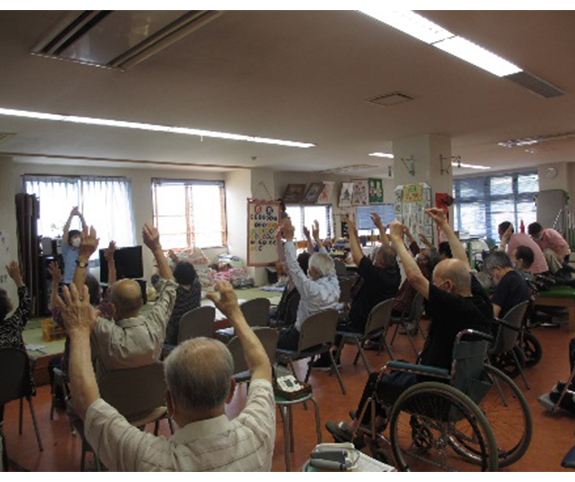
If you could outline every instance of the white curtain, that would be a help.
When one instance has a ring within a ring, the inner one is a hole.
[[[68,218],[71,209],[75,206],[80,206],[80,188],[78,178],[69,177],[35,176],[25,176],[24,181],[26,194],[36,194],[40,201],[40,218],[38,222],[38,233],[46,237],[56,237],[62,235],[63,228]],[[79,218],[74,218],[71,229],[81,229]]]
[[[72,208],[78,206],[88,225],[94,226],[100,239],[100,248],[106,248],[110,240],[115,240],[119,247],[135,246],[135,240],[131,188],[130,182],[127,178],[113,177],[63,177],[41,176],[25,176],[25,187],[26,193],[38,195],[40,202],[40,217],[38,225],[39,233],[44,236],[53,237],[61,236],[64,225]],[[71,225],[71,229],[81,229],[80,221],[76,216]],[[98,258],[96,252],[93,258]]]

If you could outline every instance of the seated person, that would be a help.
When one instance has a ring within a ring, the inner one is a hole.
[[[209,295],[217,307],[229,319],[242,345],[245,358],[251,374],[246,408],[235,418],[229,421],[225,413],[225,404],[233,398],[234,389],[232,356],[226,346],[215,340],[203,338],[188,340],[180,345],[169,355],[164,364],[165,376],[167,386],[166,401],[170,415],[180,428],[168,440],[140,430],[132,425],[111,406],[101,399],[90,357],[90,331],[97,325],[96,316],[88,301],[87,287],[83,291],[83,301],[74,285],[64,288],[64,302],[59,300],[64,321],[71,340],[70,370],[72,399],[78,414],[84,422],[85,437],[97,456],[110,471],[271,471],[276,425],[271,365],[264,348],[244,319],[232,287],[228,282],[217,282],[216,287],[221,296]],[[155,238],[152,231],[148,236]]]
[[[348,229],[353,262],[358,268],[358,273],[362,281],[361,286],[352,300],[349,313],[340,317],[337,330],[354,332],[363,334],[371,311],[376,305],[397,295],[401,277],[395,251],[390,245],[384,245],[375,252],[373,261],[364,255],[359,242],[356,225],[349,219],[345,219]],[[313,368],[329,369],[331,365],[329,354],[325,353],[314,363]],[[385,231],[379,216],[375,215],[376,225],[381,230]],[[335,347],[339,345],[341,338],[336,336]]]
[[[519,304],[530,299],[531,295],[531,291],[524,278],[513,268],[510,257],[504,252],[500,251],[495,251],[485,259],[484,269],[492,276],[497,283],[493,294],[491,298],[494,316],[498,318],[504,318],[507,313],[514,307]]]
[[[438,249],[439,256],[441,260],[447,259],[451,259],[454,257],[453,256],[450,245],[448,241],[444,241],[439,244]]]
[[[81,231],[75,230],[70,230],[72,220],[75,216],[79,216],[82,226],[82,230],[86,229],[87,225],[83,216],[78,209],[78,207],[74,207],[70,213],[69,217],[65,224],[63,231],[61,246],[62,255],[64,263],[64,272],[63,281],[65,284],[69,284],[73,282],[74,275],[78,258],[78,251],[81,241]]]
[[[534,275],[545,273],[549,271],[549,269],[543,253],[537,244],[525,233],[514,233],[513,225],[510,222],[506,221],[499,224],[498,231],[501,241],[500,250],[505,251],[510,255],[518,246],[526,246],[532,249],[534,254],[534,261],[529,270]]]
[[[535,281],[534,275],[529,271],[534,261],[534,253],[532,249],[526,246],[518,246],[511,254],[511,259],[518,273],[523,276],[524,279],[528,281]]]
[[[297,350],[300,334],[300,327],[306,319],[315,314],[330,309],[336,309],[340,296],[339,282],[335,272],[334,262],[324,248],[318,231],[316,241],[319,247],[319,252],[314,254],[310,257],[308,273],[303,272],[296,259],[296,249],[293,242],[294,234],[294,228],[289,217],[282,219],[281,232],[286,241],[284,246],[287,265],[292,279],[301,297],[297,313],[296,324],[281,333],[278,342],[278,349]]]
[[[568,273],[574,271],[569,266],[569,258],[571,251],[570,246],[559,232],[551,228],[543,228],[541,224],[535,222],[528,225],[528,232],[531,237],[543,252],[548,263],[551,272],[554,274],[558,271],[565,268]]]
[[[11,316],[7,317],[13,308],[7,293],[4,289],[0,288],[0,349],[7,348],[15,348],[25,350],[25,345],[22,334],[25,327],[28,321],[32,306],[32,301],[28,289],[22,279],[19,265],[16,261],[12,261],[6,268],[9,276],[15,283],[18,289],[19,304],[17,308]],[[0,428],[3,420],[4,406],[0,404]],[[35,395],[35,388],[33,384],[33,392]]]
[[[140,316],[139,312],[143,302],[140,285],[134,280],[124,279],[115,283],[111,290],[110,299],[113,317],[113,321],[98,316],[91,337],[95,370],[98,378],[113,370],[132,368],[148,365],[158,360],[161,353],[165,337],[166,327],[174,306],[177,288],[172,271],[162,250],[158,230],[146,223],[143,229],[144,244],[151,250],[159,267],[160,280],[158,287],[159,294],[152,310],[144,316]],[[98,242],[93,226],[89,231],[85,229],[82,236],[79,259],[87,259],[97,250]]]
[[[174,346],[178,344],[179,324],[183,316],[190,311],[200,307],[201,303],[201,294],[202,288],[194,267],[191,263],[178,260],[173,272],[175,280],[178,285],[176,292],[176,298],[173,310],[167,326],[166,333],[165,344]]]
[[[447,369],[451,369],[453,347],[457,334],[466,329],[474,329],[488,333],[493,315],[493,308],[484,290],[471,273],[471,269],[464,249],[451,227],[447,222],[443,210],[436,208],[426,210],[445,234],[453,251],[454,259],[447,259],[439,263],[434,270],[432,284],[423,276],[415,261],[405,246],[403,240],[403,224],[396,222],[390,224],[391,239],[403,264],[407,278],[428,301],[427,312],[431,319],[430,329],[425,346],[419,357],[419,364]],[[390,406],[409,387],[426,379],[416,374],[401,372],[387,373],[378,384],[379,372],[374,372],[369,377],[356,413],[359,416],[368,400],[376,389],[380,399]],[[349,427],[344,421],[339,423],[329,422],[325,425],[338,441],[348,441],[360,422],[355,419]],[[369,422],[371,415],[370,410],[366,410],[361,424]],[[381,418],[386,413],[378,406],[378,414]]]

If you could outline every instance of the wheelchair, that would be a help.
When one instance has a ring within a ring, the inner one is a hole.
[[[453,353],[453,362],[451,370],[396,361],[389,361],[378,374],[378,384],[384,375],[390,371],[417,374],[426,380],[407,388],[391,406],[381,400],[376,389],[368,400],[359,416],[360,423],[352,438],[357,441],[369,436],[372,455],[389,464],[384,444],[391,447],[397,468],[402,471],[430,471],[435,470],[458,471],[494,471],[518,461],[529,447],[532,434],[532,421],[530,409],[521,391],[513,381],[499,370],[489,364],[486,353],[491,336],[474,330],[464,330],[457,335]],[[384,414],[386,425],[383,429],[376,430],[376,410],[378,406]],[[371,414],[371,422],[365,426],[361,424],[368,410]],[[388,427],[388,436],[384,433]]]

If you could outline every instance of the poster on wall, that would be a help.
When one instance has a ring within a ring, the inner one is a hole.
[[[280,218],[280,206],[279,202],[271,201],[248,200],[248,226],[247,231],[248,237],[247,244],[248,248],[247,259],[247,266],[267,266],[278,261],[277,246],[277,242],[275,234]]]
[[[323,190],[323,183],[320,182],[316,183],[311,183],[309,188],[301,202],[303,204],[315,204]]]
[[[285,204],[296,204],[300,203],[304,195],[306,186],[305,184],[288,184],[288,185],[285,191],[282,199]]]
[[[357,206],[365,206],[369,205],[369,186],[367,178],[362,180],[354,180],[353,192],[352,201],[352,205]]]
[[[335,182],[331,181],[324,181],[323,184],[323,189],[317,201],[318,204],[329,204],[330,202],[332,193],[334,188]]]
[[[384,200],[383,191],[383,180],[376,178],[369,178],[369,204],[383,204]]]
[[[433,226],[433,222],[431,218],[425,214],[425,209],[431,208],[431,190],[430,186],[424,183],[413,184],[398,186],[395,191],[395,198],[396,202],[394,211],[397,220],[401,222],[409,228],[415,239],[418,239],[418,234],[424,234],[428,239],[432,240]]]
[[[354,186],[354,182],[343,182],[342,185],[339,202],[339,207],[351,207],[352,203],[352,197]]]

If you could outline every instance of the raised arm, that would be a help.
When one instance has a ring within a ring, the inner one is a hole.
[[[71,211],[69,217],[66,222],[63,229],[62,242],[63,243],[68,243],[68,237],[71,224],[73,217],[80,214],[79,213],[78,207],[74,207]]]
[[[434,247],[433,245],[426,236],[422,233],[420,233],[419,236],[419,238],[423,244],[425,244],[426,247],[430,249],[434,249]]]
[[[373,212],[372,211],[371,216],[372,221],[379,231],[382,244],[386,245],[390,245],[390,240],[386,232],[386,228],[383,224],[380,217],[377,213]]]
[[[316,244],[320,250],[324,247],[323,242],[320,237],[319,221],[315,220],[314,220],[312,228],[312,232],[314,240],[315,240]]]
[[[82,213],[77,209],[77,214],[80,219],[82,228],[82,230],[88,229],[88,226]]]
[[[108,268],[108,286],[110,287],[116,283],[117,279],[117,275],[115,262],[114,255],[117,248],[115,241],[110,241],[108,248],[105,250],[104,255],[107,262]]]
[[[164,279],[170,280],[174,279],[172,270],[170,268],[161,246],[160,241],[160,237],[158,229],[148,223],[145,223],[143,229],[143,239],[144,243],[152,252],[155,258],[158,268],[160,277]]]
[[[501,242],[499,248],[499,250],[503,251],[507,251],[507,246],[511,237],[513,233],[513,227],[509,226],[501,238]]]
[[[90,300],[88,288],[85,284],[80,292],[73,283],[69,289],[65,286],[63,290],[64,301],[58,296],[58,305],[61,309],[62,316],[71,344],[71,348],[69,366],[72,396],[75,411],[81,419],[85,419],[87,410],[93,402],[100,398],[100,395],[91,359],[90,332],[96,320],[96,313],[90,305]]]
[[[78,249],[78,256],[77,265],[74,274],[73,283],[77,288],[79,292],[81,292],[85,283],[89,260],[93,253],[98,249],[99,241],[97,237],[96,231],[93,226],[89,228],[86,225],[83,229],[81,236],[81,243]]]
[[[52,280],[52,287],[51,292],[50,305],[52,309],[59,303],[57,301],[59,284],[62,279],[62,273],[57,263],[53,261],[48,264],[48,272],[50,273]]]
[[[309,229],[305,226],[303,228],[304,236],[306,237],[307,245],[307,251],[310,255],[314,253],[314,247],[313,243]]]
[[[412,286],[427,299],[429,299],[429,282],[422,273],[417,263],[407,249],[404,242],[404,226],[398,222],[394,222],[390,224],[390,237],[403,266],[407,279]]]
[[[463,262],[470,271],[471,268],[467,254],[461,242],[447,221],[443,210],[438,208],[432,208],[425,211],[435,222],[445,235],[452,251],[453,257]]]
[[[16,284],[18,289],[19,303],[18,307],[12,316],[13,320],[19,320],[24,327],[26,325],[32,306],[32,301],[28,290],[23,281],[19,265],[17,261],[12,261],[6,268],[8,274]]]
[[[243,349],[246,362],[250,371],[252,380],[259,379],[263,379],[272,382],[272,370],[269,358],[262,344],[251,328],[249,327],[239,306],[237,297],[230,283],[225,281],[216,281],[215,287],[217,292],[219,292],[219,297],[214,293],[208,294],[208,298],[213,301],[216,306],[228,319],[234,328],[236,334],[239,338]]]
[[[346,217],[345,223],[347,224],[350,243],[350,247],[353,261],[356,266],[360,266],[359,265],[364,255],[359,242],[357,230],[355,223],[350,219]]]

